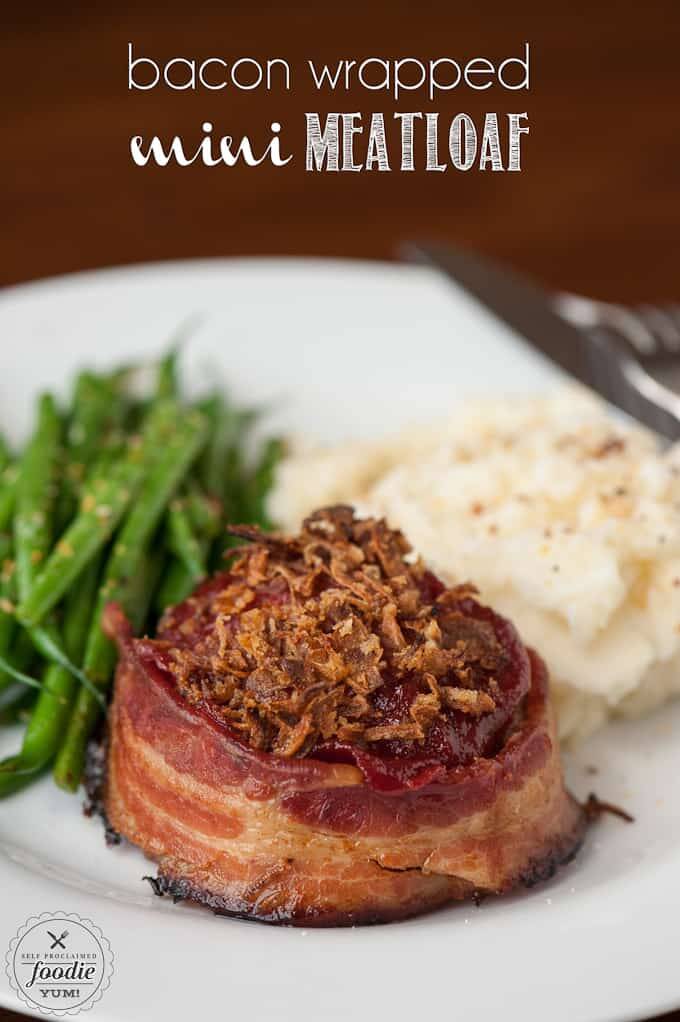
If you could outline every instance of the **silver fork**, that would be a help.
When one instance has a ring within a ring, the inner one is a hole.
[[[619,351],[619,364],[609,383],[618,392],[626,391],[626,400],[620,402],[630,413],[667,438],[675,440],[679,439],[680,409],[680,306],[672,304],[662,306],[642,305],[631,307],[596,301],[570,294],[557,294],[552,305],[561,317],[584,331],[598,346],[613,344]],[[606,368],[603,360],[601,369]]]
[[[632,308],[610,305],[567,294],[550,297],[536,282],[485,257],[457,247],[438,242],[408,242],[401,246],[401,255],[408,260],[435,269],[478,301],[543,355],[616,406],[672,442],[680,441],[680,314],[675,306]]]
[[[609,338],[624,344],[640,365],[658,382],[680,394],[680,305],[670,304],[662,306],[644,305],[629,307],[617,304],[596,301],[570,294],[556,295],[555,306],[560,315],[574,325],[588,332],[605,332]]]

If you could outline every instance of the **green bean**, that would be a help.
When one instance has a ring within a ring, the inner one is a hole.
[[[9,449],[4,438],[0,434],[0,530],[4,530],[10,521],[14,503],[14,490],[12,483],[16,476],[16,469],[11,463],[11,457]]]
[[[0,763],[0,797],[28,784],[44,770],[56,753],[71,711],[77,683],[70,672],[55,664],[49,664],[43,674],[42,687],[28,722],[20,754]],[[92,603],[95,597],[99,578],[100,563],[98,559],[91,563],[83,575],[78,586],[71,591],[65,607],[63,632],[66,651],[71,659],[78,662],[82,659],[91,613]]]
[[[12,538],[9,534],[0,532],[0,564],[4,563],[10,556],[12,551]]]
[[[17,682],[13,682],[0,692],[0,712],[2,712],[16,703],[18,696],[23,697],[27,691],[27,687]]]
[[[134,632],[139,633],[143,631],[159,581],[162,571],[165,553],[161,545],[152,543],[155,549],[146,551],[141,558],[136,574],[129,587],[127,598],[127,611]]]
[[[114,546],[105,570],[105,580],[100,589],[94,613],[93,624],[88,637],[83,665],[85,672],[92,682],[103,690],[108,687],[115,659],[115,648],[102,629],[102,613],[109,602],[117,601],[128,611],[130,594],[141,554],[157,527],[165,509],[206,440],[207,422],[197,411],[191,411],[179,417],[174,434],[162,445],[156,462],[149,472],[143,486],[125,520]],[[87,741],[99,714],[99,707],[89,691],[81,687],[55,767],[55,780],[68,790],[75,790],[80,782]]]
[[[260,525],[263,529],[271,529],[272,525],[268,516],[266,508],[266,498],[273,485],[276,468],[284,454],[284,444],[280,438],[271,438],[265,442],[258,462],[247,484],[246,495],[246,507],[247,521]]]
[[[25,721],[35,698],[35,693],[20,683],[15,683],[0,694],[0,726],[10,725]]]
[[[10,645],[4,655],[5,661],[10,665],[11,669],[24,673],[32,669],[36,660],[35,649],[27,632],[23,630],[17,630]],[[0,700],[4,700],[7,691],[17,684],[8,672],[0,672]],[[21,684],[22,690],[27,691],[26,686]]]
[[[113,389],[116,394],[125,395],[131,378],[137,370],[137,363],[127,362],[118,364],[115,368],[94,374],[97,380],[101,382],[107,387]]]
[[[6,797],[19,791],[38,777],[42,771],[38,768],[24,766],[21,761],[20,754],[6,758],[0,765],[0,798]]]
[[[189,596],[195,585],[193,577],[184,564],[176,558],[173,557],[163,576],[155,600],[155,608],[159,616],[163,614],[166,609],[181,602]]]
[[[0,434],[0,532],[8,526],[13,512],[15,497],[15,491],[16,469],[11,463],[10,451],[3,437]]]
[[[263,446],[259,459],[250,475],[244,478],[242,469],[233,471],[231,492],[227,497],[227,522],[244,522],[256,524],[268,531],[273,527],[266,510],[266,498],[273,484],[275,469],[284,452],[283,442],[277,438],[270,438]],[[230,549],[238,545],[238,540],[226,536],[217,543],[212,559],[212,567],[219,571],[224,565],[224,558],[229,556]]]
[[[210,493],[214,495],[220,494],[222,481],[221,473],[224,454],[223,431],[223,424],[226,413],[226,404],[222,395],[216,393],[209,396],[198,404],[199,409],[207,418],[209,425],[209,439],[197,465],[197,474],[202,486]]]
[[[5,467],[0,475],[0,530],[6,529],[11,522],[15,507],[18,484],[18,469],[16,465],[10,464]]]
[[[82,489],[81,501],[75,511],[75,518],[79,512],[82,500],[94,487],[98,480],[108,478],[112,471],[118,470],[119,463],[131,457],[137,443],[137,438],[121,437],[114,440],[113,437],[109,436],[93,461]]]
[[[129,583],[134,577],[140,554],[157,528],[166,506],[206,439],[206,420],[196,412],[185,413],[178,423],[174,436],[169,436],[162,448],[121,528],[106,569],[106,578],[99,595],[94,627],[90,635],[85,657],[85,669],[95,682],[107,683],[110,670],[110,656],[104,654],[113,647],[99,626],[101,613],[108,602],[116,599],[124,604]]]
[[[134,497],[148,463],[142,448],[137,446],[108,468],[100,468],[101,473],[88,484],[77,516],[56,545],[43,569],[35,580],[29,595],[17,607],[17,618],[25,625],[31,627],[38,624],[57,604],[88,563],[108,541]]]
[[[89,690],[91,694],[100,704],[103,709],[106,705],[104,697],[84,672],[69,659],[62,646],[61,636],[53,622],[49,621],[47,625],[41,625],[26,629],[26,634],[30,639],[35,649],[45,660],[66,670],[82,685]]]
[[[9,464],[11,459],[10,451],[4,436],[0,435],[0,473],[2,473]]]
[[[222,527],[222,505],[219,499],[205,494],[199,485],[194,480],[188,479],[185,489],[185,497],[187,510],[194,528],[199,536],[211,540],[218,536]]]
[[[177,369],[178,356],[179,352],[177,347],[173,346],[160,361],[158,367],[158,373],[156,389],[156,399],[165,400],[169,398],[177,398],[179,395],[179,389]]]
[[[16,667],[10,660],[0,657],[0,667],[10,676],[13,681],[21,683],[25,686],[39,690],[42,688],[42,681],[40,681]]]
[[[8,653],[15,629],[14,610],[14,588],[12,580],[14,569],[13,563],[11,559],[12,545],[10,537],[3,534],[0,537],[0,656],[5,657]],[[0,692],[9,682],[8,676],[0,674]]]
[[[191,524],[200,559],[200,571],[198,565],[193,566],[180,556],[174,556],[167,567],[156,596],[155,607],[160,616],[168,607],[183,601],[195,587],[198,580],[207,574],[206,564],[212,542],[220,534],[223,524],[220,501],[215,498],[208,497],[195,480],[189,478],[184,489],[184,505]]]
[[[107,379],[83,371],[77,378],[74,390],[73,405],[66,433],[66,462],[57,518],[62,526],[67,523],[76,509],[81,489],[94,459],[103,446],[107,432],[122,418],[122,407],[115,387]]]
[[[178,399],[180,395],[178,368],[179,355],[182,347],[200,321],[201,317],[197,315],[192,315],[182,322],[175,332],[165,355],[159,360],[156,387],[155,398],[163,400],[170,398]]]
[[[61,422],[52,395],[44,394],[38,400],[38,421],[37,426],[21,461],[14,521],[15,552],[18,596],[22,601],[28,598],[39,566],[48,553],[51,540],[51,522],[56,494],[56,473],[60,454],[61,434]]]
[[[51,759],[56,752],[63,729],[67,722],[77,683],[70,672],[55,664],[50,664],[47,669],[44,684],[26,733],[22,754],[33,760],[40,758]],[[64,611],[63,635],[66,652],[70,659],[78,664],[82,660],[92,609],[98,586],[101,564],[97,558],[87,568],[76,587],[70,593]]]
[[[89,561],[106,543],[113,533],[157,455],[158,447],[162,447],[175,424],[178,408],[175,402],[159,402],[146,420],[141,436],[130,443],[126,452],[118,461],[111,461],[111,452],[107,451],[99,457],[93,478],[89,482],[79,513],[57,544],[48,561],[34,582],[28,597],[22,600],[17,610],[17,616],[26,626],[34,628],[58,602]]]
[[[257,417],[257,411],[236,409],[219,394],[213,394],[199,403],[199,408],[210,420],[210,439],[202,455],[197,468],[198,479],[206,492],[211,496],[223,499],[232,488],[234,477],[238,476],[241,466],[239,446],[247,430]]]
[[[249,521],[246,472],[243,455],[243,443],[247,430],[251,427],[257,416],[257,411],[250,409],[240,410],[228,409],[224,422],[224,441],[219,461],[219,477],[220,481],[217,493],[221,501],[223,510],[222,524]],[[212,547],[210,557],[210,565],[213,570],[221,570],[224,566],[224,559],[229,549],[237,543],[223,531]]]
[[[24,692],[31,697],[35,697],[35,689],[40,687],[40,683],[34,683],[34,679],[24,673],[31,669],[36,659],[34,647],[26,631],[20,630],[15,636],[11,646],[2,658],[9,670],[1,672],[0,699],[3,705],[6,698],[11,699],[10,690],[16,691],[20,688]],[[19,673],[19,677],[30,678],[28,685],[26,680],[18,681],[15,672]]]
[[[62,451],[62,421],[50,395],[39,400],[36,429],[17,465],[0,436],[0,723],[28,717],[20,753],[0,764],[0,796],[23,787],[54,761],[55,781],[70,791],[79,785],[88,738],[103,706],[115,663],[115,648],[102,629],[102,614],[108,602],[119,601],[137,633],[149,624],[150,600],[160,610],[185,598],[225,546],[224,519],[258,522],[267,528],[266,499],[282,449],[277,439],[265,444],[253,470],[248,472],[243,459],[243,438],[256,413],[237,409],[216,392],[188,413],[180,404],[177,344],[159,362],[153,397],[142,401],[125,396],[131,368],[103,375],[83,371],[76,380]],[[122,429],[142,431],[128,446]],[[57,468],[64,457],[61,487],[57,486]],[[2,535],[11,526],[13,541]],[[108,556],[103,550],[113,537]]]
[[[35,587],[28,601],[30,611],[32,601],[46,600],[48,608],[53,606],[77,575],[92,554],[104,544],[120,519],[122,502],[130,500],[156,455],[158,447],[163,447],[177,420],[178,407],[175,401],[155,404],[144,422],[140,438],[133,437],[120,461],[116,461],[116,447],[112,446],[101,452],[95,463],[80,514],[59,542],[48,563],[36,580]],[[45,657],[62,666],[66,663],[64,655],[60,654],[58,636],[33,625],[31,631],[36,647]],[[73,663],[65,665],[86,688],[91,687],[91,683]],[[39,608],[40,620],[46,611],[44,604]],[[74,550],[74,557],[63,557]]]
[[[36,653],[34,645],[28,633],[23,629],[17,631],[8,654],[8,658],[13,667],[21,671],[27,671],[31,669],[36,659]]]
[[[195,582],[206,576],[207,570],[202,546],[195,532],[190,514],[188,510],[186,499],[176,498],[170,502],[167,514],[168,547],[182,563]]]
[[[89,736],[97,718],[97,704],[87,697],[89,693],[81,688],[65,737],[54,766],[54,780],[62,789],[73,792],[77,790],[85,763]],[[143,627],[162,566],[162,549],[155,553],[143,552],[137,563],[137,570],[127,589],[125,605],[133,630],[140,631]]]
[[[227,448],[222,470],[222,498],[227,519],[233,523],[239,519],[239,512],[243,504],[246,473],[243,455],[243,442],[248,431],[257,417],[257,413],[252,410],[239,410],[235,414],[231,429],[230,440]]]
[[[28,599],[41,562],[45,559],[50,547],[55,499],[57,495],[56,476],[61,450],[61,421],[52,395],[43,394],[37,402],[37,425],[21,460],[18,483],[16,509],[14,521],[15,567],[17,594],[20,601]],[[77,670],[67,659],[60,648],[60,637],[52,621],[43,627],[29,630],[31,639],[40,652],[78,674]]]
[[[36,780],[47,767],[50,760],[40,758],[33,760],[25,754],[23,748],[19,753],[5,758],[0,764],[0,798],[6,797],[19,791]],[[48,686],[53,684],[50,673],[61,670],[50,665],[45,672],[41,695],[48,690]],[[62,703],[53,697],[50,697],[50,715],[58,713]]]

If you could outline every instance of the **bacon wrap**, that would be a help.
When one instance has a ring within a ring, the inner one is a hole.
[[[123,615],[110,608],[107,628],[118,640],[120,658],[109,722],[109,752],[104,804],[111,825],[158,863],[158,890],[206,904],[218,912],[271,922],[310,926],[383,922],[406,917],[454,900],[504,892],[545,879],[576,853],[585,832],[585,813],[564,787],[544,663],[529,650],[530,688],[498,753],[449,770],[430,784],[390,791],[378,790],[355,764],[286,757],[251,749],[203,707],[190,705],[146,654],[144,640],[133,639]]]

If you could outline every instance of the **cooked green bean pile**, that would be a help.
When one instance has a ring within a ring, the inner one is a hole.
[[[116,650],[101,628],[102,613],[110,600],[120,603],[137,631],[152,627],[166,607],[185,599],[200,579],[224,564],[230,545],[225,529],[227,522],[252,522],[268,528],[265,501],[283,447],[278,439],[265,440],[254,459],[244,455],[245,441],[255,418],[254,412],[235,407],[219,392],[191,405],[182,398],[175,351],[159,363],[154,393],[143,400],[133,394],[134,367],[106,374],[83,371],[76,380],[69,409],[61,410],[50,393],[38,397],[34,429],[23,452],[15,458],[0,437],[0,725],[25,723],[21,749],[0,763],[0,798],[20,790],[51,767],[57,784],[74,792],[81,782],[88,742],[104,711],[115,667]]]

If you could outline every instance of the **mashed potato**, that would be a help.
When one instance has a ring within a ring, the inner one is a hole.
[[[602,404],[584,393],[570,390],[546,399],[476,402],[461,406],[449,420],[380,442],[347,444],[332,450],[308,451],[296,447],[280,469],[270,503],[270,513],[284,528],[296,531],[303,516],[316,507],[338,502],[356,503],[360,510],[384,514],[392,525],[400,527],[420,554],[449,582],[474,581],[485,600],[514,620],[525,641],[539,649],[550,667],[563,738],[585,737],[615,713],[638,716],[680,691],[680,450],[662,453],[654,436],[639,426],[614,422]]]

